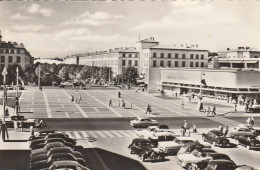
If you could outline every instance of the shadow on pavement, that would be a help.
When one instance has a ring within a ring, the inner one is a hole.
[[[0,153],[0,162],[1,170],[26,170],[30,169],[29,164],[30,154],[30,150],[1,150]]]
[[[139,162],[131,158],[120,155],[116,153],[111,152],[103,149],[97,148],[84,148],[82,151],[83,156],[86,161],[86,163],[88,166],[88,168],[96,170],[102,170],[106,169],[115,170],[123,169],[121,170],[148,170]]]

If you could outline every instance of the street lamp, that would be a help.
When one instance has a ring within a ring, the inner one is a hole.
[[[17,77],[16,82],[16,107],[15,105],[16,109],[16,115],[18,115],[19,102],[18,91],[19,90],[18,83],[19,72],[19,68],[17,66],[16,71],[17,75],[16,79]]]
[[[1,127],[1,129],[0,133],[2,133],[2,139],[5,143],[5,136],[6,134],[7,138],[9,138],[7,129],[5,119],[5,106],[7,97],[6,84],[6,78],[7,72],[6,68],[4,68],[2,74],[4,78],[3,83],[4,88],[3,99],[3,119]]]
[[[202,72],[204,71],[201,71],[200,80],[200,90],[198,98],[199,100],[198,101],[197,108],[200,112],[201,111],[200,108],[201,110],[202,98],[202,77],[204,73]]]

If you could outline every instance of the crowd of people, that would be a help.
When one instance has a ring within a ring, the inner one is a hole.
[[[82,97],[80,94],[79,96],[75,98],[74,95],[71,95],[71,103],[82,103]]]
[[[181,128],[181,135],[184,136],[189,137],[191,132],[196,133],[197,133],[197,127],[195,123],[193,123],[192,128],[192,130],[188,124],[187,120],[184,120],[183,126]]]

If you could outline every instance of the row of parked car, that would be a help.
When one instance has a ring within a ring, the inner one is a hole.
[[[177,134],[166,125],[161,125],[155,120],[147,118],[137,118],[129,123],[134,127],[147,127],[147,129],[137,131],[138,138],[133,139],[132,143],[128,147],[131,154],[136,154],[143,161],[164,161],[167,156],[172,156],[177,155],[179,165],[185,169],[194,170],[192,169],[201,170],[251,170],[256,169],[250,166],[242,165],[236,165],[231,159],[228,155],[222,153],[218,153],[210,147],[212,146],[206,143],[202,144],[195,139],[191,137],[187,137]],[[218,130],[212,130],[207,133],[203,134],[202,137],[203,141],[209,142],[214,146],[226,147],[230,147],[232,145],[227,137],[224,136],[223,133]],[[240,133],[239,129],[237,129],[237,133],[231,133],[232,137],[236,138],[237,141],[241,141],[239,139],[243,133]]]
[[[76,145],[77,141],[71,138],[67,135],[68,134],[55,132],[54,130],[46,130],[38,132],[38,134],[34,135],[29,138],[31,151],[30,158],[30,170],[50,170],[63,169],[84,170],[88,170],[86,163],[80,150],[84,147]]]

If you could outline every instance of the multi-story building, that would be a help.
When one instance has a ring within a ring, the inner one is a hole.
[[[259,66],[260,58],[260,50],[254,48],[246,47],[239,47],[236,49],[231,49],[227,48],[227,50],[222,52],[218,52],[218,56],[212,58],[212,59],[209,64],[209,67],[214,68],[234,69],[252,70],[256,70],[260,71],[260,64]]]
[[[33,65],[33,58],[30,54],[26,49],[22,43],[19,44],[15,42],[8,42],[2,41],[1,30],[0,32],[0,71],[2,71],[4,67],[8,68],[9,65],[16,64],[20,65],[23,69],[25,69],[31,65],[32,63]]]

